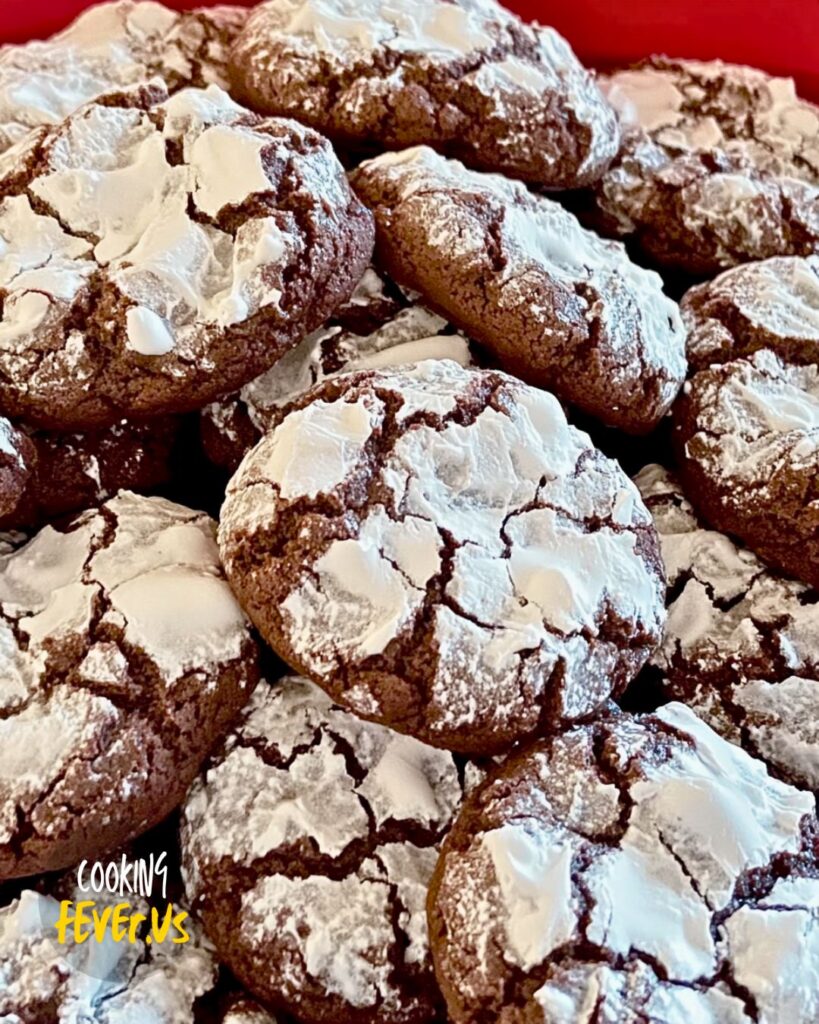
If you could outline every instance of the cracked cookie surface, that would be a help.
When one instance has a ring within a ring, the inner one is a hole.
[[[760,349],[772,349],[786,362],[801,365],[819,362],[819,256],[804,257],[778,257],[743,265],[724,272],[711,281],[692,287],[683,296],[680,307],[687,330],[686,348],[690,366],[695,372],[710,365],[749,355]]]
[[[623,135],[620,154],[595,189],[596,214],[591,215],[608,233],[631,237],[654,261],[695,274],[712,274],[734,265],[780,255],[807,255],[819,250],[819,108],[797,97],[792,79],[773,78],[756,69],[719,62],[680,61],[654,56],[640,65],[600,78],[604,93],[620,115]]]
[[[7,241],[0,267],[3,303],[0,325],[0,406],[7,414],[45,428],[67,430],[111,425],[124,417],[137,418],[196,408],[258,376],[350,296],[372,253],[372,218],[354,196],[328,142],[295,122],[261,118],[242,109],[217,87],[184,90],[163,101],[164,89],[152,86],[84,107],[58,126],[46,128],[0,157],[0,234]]]
[[[684,332],[677,305],[663,293],[659,276],[632,263],[621,243],[604,240],[581,227],[575,217],[554,201],[533,194],[516,181],[470,171],[423,146],[363,163],[351,176],[354,187],[375,213],[379,264],[400,284],[419,291],[424,300],[491,353],[503,369],[534,385],[550,389],[566,401],[607,424],[637,434],[651,430],[667,412],[685,376]]]
[[[15,472],[4,450],[0,434],[0,529],[31,528],[100,503],[121,489],[148,492],[167,482],[171,475],[171,457],[180,427],[180,419],[176,417],[161,417],[145,422],[123,421],[103,430],[72,434],[11,428],[23,442],[25,450]]]
[[[527,24],[492,0],[278,0],[258,6],[231,48],[231,73],[239,96],[255,110],[294,117],[322,131],[343,146],[361,150],[393,149],[427,143],[478,168],[502,172],[553,188],[568,188],[596,181],[616,153],[618,143],[617,118],[564,39],[554,29]]]
[[[202,87],[211,84],[226,86],[227,47],[248,17],[246,8],[228,5],[185,12],[174,11],[158,3],[123,0],[93,6],[63,31],[45,41],[36,41],[23,45],[9,45],[0,49],[0,153],[23,138],[33,129],[59,123],[81,105],[157,77],[174,90],[190,85]]]
[[[709,529],[696,516],[675,478],[659,465],[648,465],[634,478],[658,529],[668,582],[668,615],[661,645],[653,654],[650,664],[661,673],[665,697],[687,703],[719,733],[765,762],[773,773],[803,788],[819,790],[819,607],[816,590],[768,570],[754,554],[721,533]]]
[[[279,655],[354,712],[448,749],[485,754],[503,749],[537,729],[588,715],[627,684],[647,659],[662,629],[664,584],[656,533],[635,487],[615,463],[593,448],[588,436],[569,426],[557,399],[499,372],[465,369],[450,361],[434,360],[392,370],[359,372],[326,381],[290,407],[277,427],[248,455],[230,483],[220,525],[220,545],[228,577],[244,608]]]
[[[819,503],[815,490],[819,463],[819,365],[790,365],[768,348],[747,357],[711,366],[692,376],[674,407],[672,438],[683,486],[700,514],[715,528],[736,535],[767,564],[816,587],[819,583]]]
[[[224,579],[215,542],[215,525],[207,516],[163,500],[123,492],[96,510],[89,511],[58,530],[48,525],[25,545],[0,556],[0,879],[52,870],[107,852],[157,823],[179,803],[204,757],[246,701],[257,679],[256,647],[247,622]]]
[[[371,267],[365,273],[348,303],[340,307],[327,322],[279,360],[271,369],[246,385],[238,394],[211,404],[201,414],[201,431],[204,448],[210,460],[234,472],[249,449],[276,424],[287,404],[327,377],[354,370],[416,362],[427,358],[447,358],[469,366],[474,360],[468,341],[441,317],[409,297]]]
[[[718,736],[682,704],[670,704],[651,716],[633,717],[614,712],[534,745],[511,759],[467,799],[444,844],[429,895],[430,932],[436,970],[454,1024],[536,1024],[627,1024],[648,1020],[662,1024],[739,1024],[813,1021],[819,1011],[817,829],[812,796],[769,777],[763,765]]]
[[[60,916],[60,899],[85,900],[90,896],[77,888],[51,892],[25,888],[16,900],[0,908],[0,1020],[15,1024],[119,1024],[195,1024],[195,1001],[210,991],[216,979],[217,969],[210,944],[203,938],[200,928],[188,917],[184,925],[191,938],[184,944],[145,942],[145,934],[138,934],[136,941],[114,942],[109,934],[102,943],[94,939],[78,944],[69,927],[64,944],[59,944],[55,927]],[[106,892],[90,894],[99,914],[121,902],[130,903],[132,913],[150,914],[148,900],[133,895],[121,897]],[[168,903],[158,909],[164,915]]]
[[[192,787],[182,811],[181,846],[186,892],[223,960],[248,989],[266,1002],[313,1024],[413,1024],[432,1020],[441,1006],[429,956],[425,907],[427,886],[436,862],[438,844],[461,800],[465,783],[452,755],[346,713],[309,681],[293,677],[257,688],[241,720]]]

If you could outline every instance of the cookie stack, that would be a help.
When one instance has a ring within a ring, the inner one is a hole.
[[[53,40],[0,50],[0,527],[0,837],[0,1020],[23,1024],[276,1024],[637,1024],[813,1022],[819,1015],[819,700],[819,553],[815,485],[819,428],[819,110],[796,96],[791,83],[747,68],[659,58],[595,79],[554,30],[524,23],[491,0],[291,0],[180,13],[140,0],[96,6]],[[185,945],[57,941],[61,900],[82,899],[79,866],[146,851],[170,857],[171,905],[193,916]]]

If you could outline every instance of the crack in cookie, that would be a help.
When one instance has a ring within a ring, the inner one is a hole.
[[[350,296],[372,252],[372,218],[351,193],[341,167],[326,140],[294,122],[261,118],[239,107],[217,87],[184,90],[171,96],[157,83],[86,106],[57,126],[44,129],[0,157],[0,232],[6,241],[0,272],[3,306],[0,327],[0,405],[9,415],[46,428],[64,430],[106,426],[121,419],[194,409],[248,381],[270,366]]]
[[[693,274],[712,274],[734,265],[780,255],[807,255],[819,249],[819,108],[797,97],[792,79],[774,78],[756,69],[719,62],[680,61],[654,56],[634,67],[600,78],[603,91],[620,115],[624,139],[620,154],[595,188],[591,221],[607,233],[632,238],[654,261]]]
[[[393,4],[378,0],[278,0],[258,6],[231,48],[231,69],[240,99],[261,112],[296,117],[333,138],[341,147],[368,153],[425,143],[480,169],[500,171],[553,188],[568,188],[596,181],[616,153],[618,140],[616,117],[564,39],[551,28],[527,24],[492,0],[406,0]]]
[[[496,372],[469,370],[443,359],[392,370],[353,373],[328,380],[288,408],[279,423],[246,458],[229,486],[219,538],[228,578],[253,621],[284,660],[310,676],[347,708],[436,745],[468,753],[500,751],[534,730],[591,714],[612,692],[619,693],[643,664],[661,634],[664,585],[656,535],[632,482],[569,424],[555,398]]]
[[[690,1020],[711,1024],[810,1022],[817,1014],[815,958],[819,943],[816,823],[813,797],[769,777],[763,765],[720,738],[681,704],[670,704],[653,715],[634,718],[615,711],[549,739],[540,740],[502,765],[466,800],[444,844],[429,895],[430,932],[435,968],[455,1024],[559,1022]]]
[[[57,868],[108,851],[162,819],[179,802],[205,754],[249,696],[257,678],[255,640],[221,573],[212,523],[207,516],[170,503],[122,492],[99,509],[87,512],[63,528],[46,527],[27,544],[0,556],[0,810],[0,877],[14,877]]]
[[[307,1021],[359,1024],[377,1019],[384,1024],[418,1024],[434,1019],[440,1000],[431,970],[424,903],[440,840],[462,798],[463,782],[453,756],[346,713],[306,679],[289,678],[257,689],[241,722],[212,758],[190,792],[182,813],[181,843],[186,890],[216,947],[235,974],[260,998]]]
[[[668,410],[685,376],[684,331],[677,305],[663,293],[660,276],[631,262],[622,244],[605,240],[582,228],[574,216],[557,203],[500,176],[473,172],[423,146],[397,154],[386,154],[363,164],[351,174],[352,185],[376,215],[379,261],[399,284],[417,290],[428,304],[488,350],[502,368],[531,384],[543,387],[606,424],[638,435],[652,430]]]
[[[328,377],[355,370],[411,363],[430,358],[448,358],[467,366],[476,361],[470,343],[442,318],[406,295],[395,285],[371,267],[365,273],[347,304],[338,308],[327,322],[287,353],[268,371],[244,386],[238,394],[209,405],[201,414],[202,439],[208,458],[234,473],[244,456],[278,421],[287,405]]]

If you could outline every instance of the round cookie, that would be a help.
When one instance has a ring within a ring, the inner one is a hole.
[[[651,716],[633,717],[614,712],[535,744],[509,760],[468,798],[444,843],[429,895],[429,926],[436,972],[454,1024],[502,1020],[506,1024],[629,1024],[636,1021],[709,1024],[808,1024],[819,1013],[819,947],[817,833],[813,796],[768,777],[764,766],[718,736],[682,704],[670,704]]]
[[[136,941],[113,941],[110,932],[103,943],[93,937],[80,944],[68,928],[65,943],[61,944],[55,927],[60,916],[60,899],[94,900],[98,914],[122,901],[130,904],[132,913],[150,914],[149,902],[133,895],[85,894],[76,888],[60,892],[42,892],[29,888],[0,910],[0,1020],[14,1024],[114,1024],[198,1024],[197,1002],[211,990],[218,974],[210,946],[190,917],[184,922],[190,940],[182,943],[146,941],[145,934],[137,934]],[[164,915],[168,903],[158,909]]]
[[[441,1005],[429,955],[425,908],[426,889],[437,859],[437,846],[462,798],[463,783],[452,755],[346,713],[306,679],[288,678],[274,685],[260,684],[238,725],[192,787],[181,816],[181,848],[186,891],[221,959],[253,994],[308,1024],[410,1024],[432,1021]]]
[[[13,476],[14,486],[5,491],[13,496],[4,504],[0,497],[0,529],[34,527],[102,502],[120,489],[148,492],[167,482],[171,474],[171,457],[181,424],[174,416],[143,422],[123,421],[107,429],[79,434],[15,430],[25,446],[26,453]],[[3,469],[0,468],[0,496],[3,492]],[[3,463],[3,453],[0,449],[0,467]]]
[[[750,354],[762,348],[771,348],[786,362],[802,365],[819,363],[819,256],[799,257],[792,256],[775,258],[739,266],[723,273],[711,281],[692,287],[683,297],[680,308],[688,332],[686,346],[690,366],[695,370]]]
[[[534,731],[588,715],[624,687],[645,663],[662,630],[664,583],[656,534],[635,487],[618,465],[593,448],[588,436],[569,426],[556,398],[498,372],[464,369],[449,360],[429,360],[412,367],[353,373],[329,380],[289,407],[278,425],[249,454],[230,483],[221,518],[220,547],[229,580],[242,605],[275,651],[352,711],[444,748],[481,755],[500,751]]]
[[[792,79],[773,78],[756,69],[730,64],[653,57],[634,67],[601,77],[602,89],[619,114],[624,138],[620,154],[595,188],[593,221],[607,233],[631,238],[653,261],[694,274],[712,274],[734,265],[780,255],[806,255],[819,251],[819,108],[797,97]]]
[[[564,39],[554,29],[527,24],[493,0],[273,0],[256,8],[231,49],[231,69],[237,94],[253,108],[265,113],[292,116],[324,133],[344,147],[375,152],[426,143],[477,168],[503,172],[551,188],[569,188],[597,181],[616,153],[619,140],[616,117]]]
[[[668,616],[661,644],[652,656],[650,665],[660,673],[662,690],[667,698],[685,702],[727,739],[739,744],[766,764],[771,772],[803,788],[819,789],[819,609],[816,592],[805,585],[767,570],[753,553],[700,523],[674,477],[658,465],[646,466],[635,478],[658,530],[668,581]]]
[[[247,19],[247,9],[237,6],[223,6],[179,12],[149,0],[122,0],[118,2],[97,4],[80,15],[69,27],[47,40],[3,47],[0,51],[0,153],[23,138],[33,129],[59,123],[83,104],[160,76],[172,91],[187,86],[226,85],[227,47]]]
[[[688,382],[674,410],[673,440],[683,487],[700,514],[712,527],[737,536],[768,565],[814,586],[819,585],[819,515],[815,489],[819,452],[819,365],[788,365],[770,350],[760,350],[748,357],[705,368]]]
[[[663,293],[659,276],[632,263],[621,244],[601,239],[584,229],[564,207],[502,177],[472,172],[422,146],[399,154],[387,154],[361,165],[351,176],[354,187],[376,215],[378,258],[397,283],[418,290],[429,304],[489,351],[503,369],[534,385],[552,390],[561,398],[609,425],[637,434],[650,431],[667,412],[685,376],[684,332],[677,305]]]
[[[286,405],[327,377],[354,370],[409,363],[429,358],[448,358],[469,366],[473,361],[469,343],[439,316],[411,299],[369,267],[348,303],[339,308],[323,326],[308,336],[268,371],[246,385],[238,394],[211,404],[201,414],[202,445],[211,461],[234,472],[249,449],[276,423]]]
[[[96,510],[88,511],[63,528],[45,527],[27,545],[0,556],[0,879],[53,870],[106,853],[157,823],[179,803],[205,756],[246,701],[257,679],[257,648],[246,621],[223,576],[214,537],[215,525],[207,516],[169,502],[123,492]]]
[[[6,528],[14,522],[14,515],[31,483],[36,470],[37,453],[34,445],[25,432],[18,429],[4,417],[0,417],[0,526]]]
[[[0,158],[0,233],[9,240],[0,270],[4,299],[0,331],[0,408],[9,415],[48,429],[71,430],[113,425],[125,416],[137,418],[196,408],[254,378],[327,318],[335,307],[349,298],[373,251],[372,218],[356,199],[328,142],[295,122],[262,119],[238,106],[217,87],[185,90],[162,102],[163,89],[153,86],[85,107],[56,127],[41,129],[33,146],[23,142]]]

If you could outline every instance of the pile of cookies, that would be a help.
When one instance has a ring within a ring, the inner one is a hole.
[[[149,0],[96,5],[56,38],[0,50],[0,869],[0,1020],[9,1024],[549,1024],[807,1024],[819,1018],[819,354],[819,109],[795,95],[793,83],[744,67],[656,57],[604,76],[587,71],[555,30],[524,23],[492,0],[285,0],[177,13]],[[170,890],[134,896],[145,917],[164,901],[188,916],[188,942],[155,944],[144,927],[127,942],[59,937],[63,901],[87,899],[83,871],[165,854]]]

